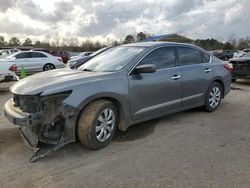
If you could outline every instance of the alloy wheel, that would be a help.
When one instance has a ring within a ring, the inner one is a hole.
[[[219,104],[221,99],[221,92],[219,87],[216,86],[212,88],[210,92],[209,99],[209,104],[212,108],[216,108]]]
[[[46,64],[44,67],[45,72],[46,71],[55,69],[54,66],[55,65],[50,64]]]
[[[108,108],[107,108],[101,112],[97,120],[97,123],[95,127],[96,137],[99,142],[104,142],[108,140],[112,133],[114,129],[115,125],[115,114],[112,109]]]

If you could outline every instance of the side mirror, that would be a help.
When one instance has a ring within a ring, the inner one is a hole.
[[[147,64],[143,65],[140,65],[135,68],[135,72],[140,74],[141,73],[154,73],[156,70],[156,66],[153,64]]]

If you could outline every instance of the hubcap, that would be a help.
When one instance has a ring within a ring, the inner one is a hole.
[[[107,108],[103,111],[102,111],[98,118],[97,123],[95,129],[96,133],[96,137],[99,142],[104,142],[108,140],[112,133],[114,129],[115,123],[115,115],[112,109]]]
[[[49,64],[47,65],[45,65],[45,71],[49,70],[53,70],[54,68],[54,66]]]
[[[210,106],[213,108],[217,107],[219,103],[221,98],[221,94],[220,89],[219,87],[213,87],[210,92],[209,101]]]

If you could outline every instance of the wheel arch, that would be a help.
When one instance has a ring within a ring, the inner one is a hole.
[[[225,92],[225,85],[223,81],[221,80],[223,79],[218,77],[216,78],[211,82],[209,86],[215,82],[219,83],[222,89],[222,98],[224,98]]]
[[[54,63],[46,62],[43,66],[43,71],[45,71],[45,66],[47,65],[51,65],[55,68],[53,69],[56,69],[56,67]]]
[[[114,94],[105,95],[97,94],[99,95],[92,96],[83,101],[78,108],[80,109],[80,113],[79,111],[77,118],[76,125],[77,126],[79,119],[80,116],[82,112],[86,107],[86,106],[95,101],[100,100],[107,100],[112,102],[115,106],[116,107],[119,120],[117,128],[122,131],[126,131],[129,125],[128,117],[129,113],[128,109],[129,111],[128,101],[122,97],[118,95]],[[125,104],[127,105],[124,105]]]

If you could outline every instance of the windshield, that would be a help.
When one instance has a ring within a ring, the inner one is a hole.
[[[250,58],[250,51],[249,53],[247,53],[243,56],[249,58]]]
[[[80,70],[86,71],[101,72],[113,72],[121,70],[123,68],[141,52],[142,52],[144,48],[140,47],[130,47],[123,46],[114,48],[100,54],[87,62],[78,68]]]

